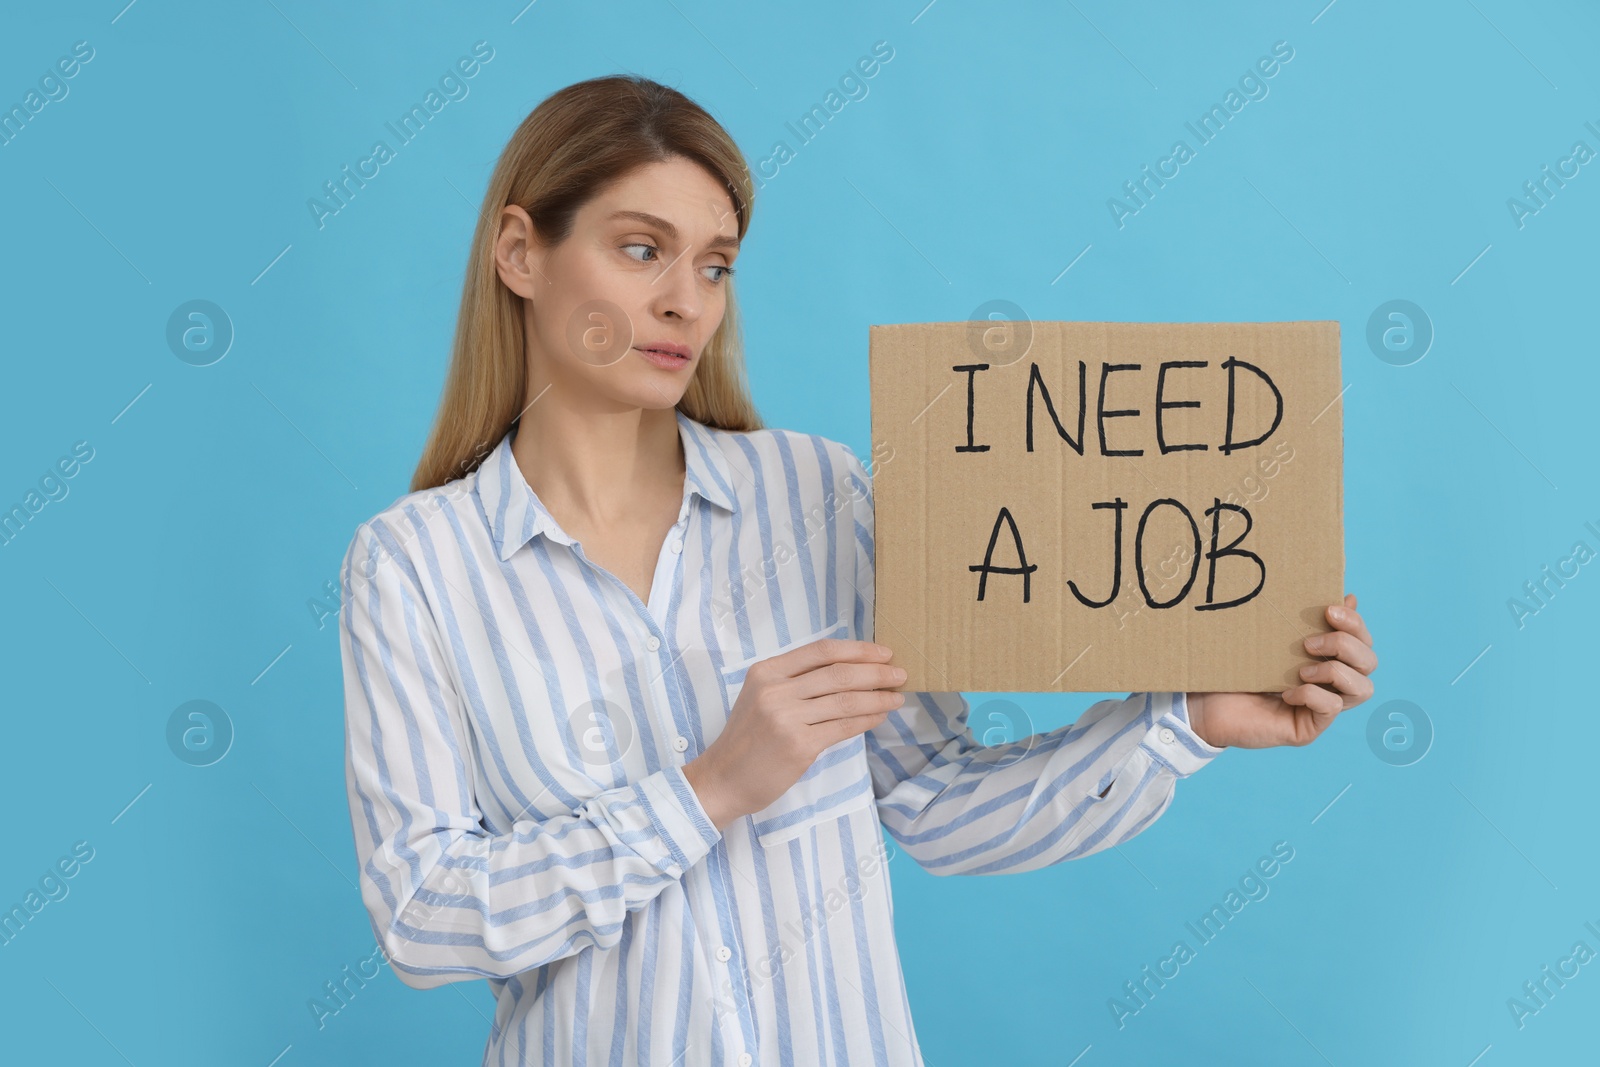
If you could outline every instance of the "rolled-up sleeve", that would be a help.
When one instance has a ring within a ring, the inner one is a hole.
[[[1170,805],[1177,780],[1194,773],[1223,751],[1204,742],[1191,730],[1185,693],[1136,693],[1095,703],[1073,724],[1001,744],[981,745],[968,727],[969,703],[956,692],[908,692],[904,703],[864,736],[879,814],[890,835],[924,868],[935,874],[988,874],[1030,870],[1090,854],[1123,842],[1153,823]],[[855,493],[856,617],[863,639],[873,640],[875,532],[870,484],[861,462],[850,453],[851,478],[861,484]]]
[[[360,889],[375,934],[402,982],[419,989],[459,980],[509,976],[594,946],[607,949],[621,938],[626,914],[650,902],[700,862],[720,837],[679,766],[673,766],[587,798],[572,813],[550,818],[519,818],[506,832],[490,833],[474,797],[466,707],[453,682],[420,577],[381,518],[359,528],[342,563],[341,651],[344,672],[347,788],[360,871]]]

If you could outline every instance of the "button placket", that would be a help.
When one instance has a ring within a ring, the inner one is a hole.
[[[642,620],[652,631],[670,626],[672,621],[666,617],[656,619],[654,612],[656,601],[664,603],[667,598],[670,574],[676,571],[679,564],[675,558],[671,569],[664,565],[668,553],[681,558],[684,546],[684,534],[691,508],[691,501],[686,491],[677,522],[669,531],[657,568],[650,604]],[[657,653],[656,669],[653,673],[657,682],[670,690],[678,681],[666,677],[673,664],[669,656],[670,651],[657,633],[651,632],[645,637],[644,646],[650,653]],[[667,744],[680,757],[675,762],[680,766],[686,761],[682,758],[690,746],[689,737],[683,734],[675,734]],[[668,692],[667,705],[673,708],[675,717],[679,708]],[[684,725],[681,721],[675,724],[681,730]]]
[[[658,554],[649,594],[640,604],[647,605],[645,612],[659,625],[665,625],[665,612],[654,605],[668,599],[671,584],[678,572],[684,544],[684,537],[689,511],[687,496],[677,522],[670,528]]]
[[[669,530],[669,549],[676,554],[681,554],[684,547],[684,534],[686,529],[688,509],[686,505],[680,512],[679,521]]]

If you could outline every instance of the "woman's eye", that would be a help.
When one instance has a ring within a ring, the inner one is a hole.
[[[658,262],[660,249],[656,246],[643,242],[634,242],[621,246],[626,254],[640,262]],[[714,284],[720,284],[734,273],[734,268],[724,265],[712,265],[702,269],[710,271],[719,271],[719,274],[706,276],[708,281]],[[632,249],[643,249],[652,255],[647,256],[637,255],[630,251]]]

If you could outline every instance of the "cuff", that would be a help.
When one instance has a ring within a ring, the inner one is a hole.
[[[1157,763],[1163,765],[1176,777],[1185,777],[1205,766],[1224,750],[1202,740],[1189,724],[1186,693],[1151,693],[1153,723],[1140,745]]]
[[[640,780],[637,784],[639,800],[671,857],[663,869],[673,877],[678,877],[705,856],[722,835],[710,820],[690,783],[679,766],[669,766]]]

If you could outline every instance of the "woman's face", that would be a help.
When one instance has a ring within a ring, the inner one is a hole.
[[[577,211],[571,236],[553,249],[540,244],[522,207],[505,207],[496,252],[500,276],[507,286],[524,297],[532,387],[529,403],[545,388],[587,391],[620,407],[671,408],[681,399],[705,346],[723,319],[730,268],[737,254],[737,218],[730,196],[704,168],[680,157],[640,167],[595,197]],[[678,350],[684,359],[649,349]]]

